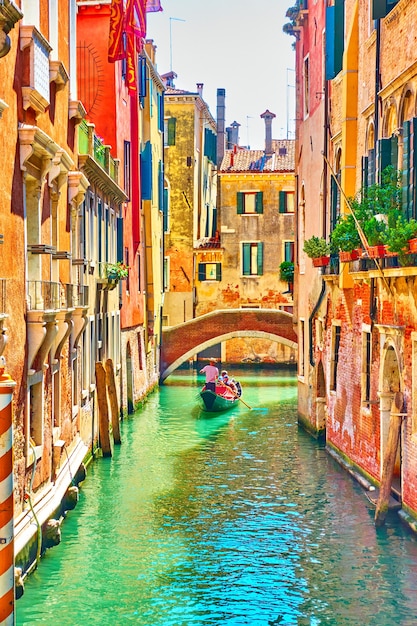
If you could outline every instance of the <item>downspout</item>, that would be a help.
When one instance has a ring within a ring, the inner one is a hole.
[[[377,145],[379,135],[379,97],[378,95],[380,87],[380,57],[381,35],[381,30],[380,19],[378,19],[376,26],[376,50],[375,73],[375,86],[374,109],[374,123],[375,149]],[[377,164],[376,153],[375,156],[375,162],[374,160],[375,174],[376,172]]]
[[[329,124],[328,103],[328,82],[329,81],[325,80],[324,85],[324,124],[323,147],[323,151],[324,155],[328,158],[328,128]],[[323,176],[323,235],[326,240],[327,238],[327,204],[328,204],[327,200],[328,174],[327,162],[325,159],[324,163]]]
[[[313,320],[323,300],[325,294],[326,288],[326,283],[322,278],[322,285],[320,294],[318,299],[309,317],[309,359],[311,367],[315,366],[313,351],[312,333],[313,325]]]

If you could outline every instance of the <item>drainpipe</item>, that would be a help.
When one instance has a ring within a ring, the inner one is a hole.
[[[326,283],[322,278],[322,285],[320,294],[318,299],[309,317],[309,356],[310,364],[313,368],[315,365],[313,354],[312,330],[313,324],[313,320],[323,300],[325,294],[326,288]]]
[[[375,85],[374,108],[374,112],[375,148],[376,150],[379,134],[379,97],[378,95],[380,87],[380,59],[381,37],[381,30],[380,19],[378,19],[376,26],[376,50],[375,73]],[[377,161],[377,155],[375,149],[375,162],[374,160],[375,179],[376,181]]]
[[[323,151],[326,158],[324,162],[323,177],[323,235],[326,239],[327,231],[327,198],[328,176],[327,160],[328,158],[328,129],[329,123],[328,100],[328,82],[329,81],[325,80],[324,87],[324,124],[323,147]]]

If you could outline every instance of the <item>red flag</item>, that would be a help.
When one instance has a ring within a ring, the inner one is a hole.
[[[154,12],[163,11],[160,0],[146,0],[146,12]]]
[[[114,62],[125,57],[125,52],[123,46],[124,15],[123,0],[112,0],[111,6],[110,25],[109,35],[108,58],[109,62]]]
[[[127,0],[126,13],[126,32],[134,34],[139,39],[146,38],[146,9],[145,11],[146,0]]]

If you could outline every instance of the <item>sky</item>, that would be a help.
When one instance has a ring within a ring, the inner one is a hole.
[[[263,150],[265,143],[265,122],[259,117],[267,108],[277,116],[272,123],[272,135],[274,139],[294,138],[294,82],[295,78],[294,67],[295,56],[292,47],[295,38],[283,33],[282,25],[290,20],[284,16],[292,0],[263,0],[259,3],[253,0],[160,0],[164,11],[148,14],[147,29],[147,39],[153,39],[157,48],[156,63],[159,74],[164,74],[172,70],[176,73],[175,87],[195,92],[197,83],[203,83],[203,98],[208,105],[212,115],[216,119],[216,97],[218,88],[226,89],[226,127],[236,120],[241,125],[239,131],[240,145]]]

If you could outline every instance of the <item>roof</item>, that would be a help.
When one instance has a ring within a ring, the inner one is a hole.
[[[165,95],[190,95],[199,96],[198,92],[192,92],[188,90],[179,89],[172,87],[166,87],[165,91]]]
[[[295,166],[295,140],[283,139],[272,141],[273,154],[269,156],[266,155],[264,150],[252,150],[236,146],[234,150],[226,150],[220,168],[220,172],[294,172]]]

